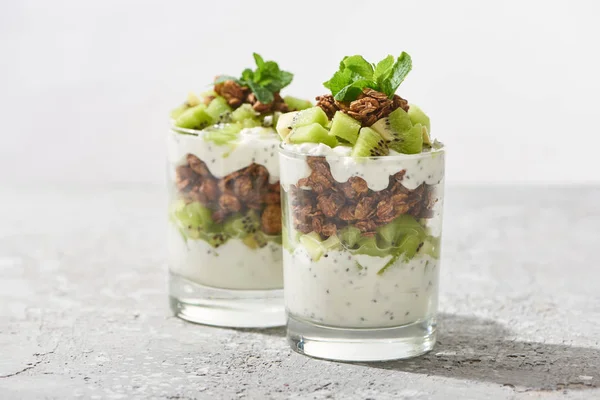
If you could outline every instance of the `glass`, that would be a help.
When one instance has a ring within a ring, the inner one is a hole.
[[[169,197],[168,260],[170,275],[170,304],[175,315],[189,321],[212,325],[235,327],[262,327],[279,326],[285,323],[282,288],[281,213],[277,148],[279,141],[276,135],[240,135],[240,140],[233,145],[213,142],[202,132],[173,128],[168,135],[168,183]]]
[[[353,361],[370,361],[409,358],[430,351],[435,344],[442,217],[445,152],[443,148],[414,155],[398,155],[357,159],[339,155],[313,156],[292,152],[280,147],[281,185],[282,189],[285,303],[288,321],[287,339],[295,351],[319,358]]]

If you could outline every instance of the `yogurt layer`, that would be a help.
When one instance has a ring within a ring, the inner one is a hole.
[[[284,149],[302,156],[325,156],[330,168],[333,178],[340,183],[346,182],[350,177],[355,176],[363,178],[371,190],[378,191],[388,188],[389,176],[403,170],[407,170],[402,183],[407,189],[413,190],[423,183],[431,185],[440,183],[444,176],[444,160],[445,154],[443,149],[429,151],[414,155],[400,154],[390,149],[390,155],[366,160],[357,159],[350,156],[352,149],[347,146],[337,146],[332,148],[324,144],[309,143],[301,144],[284,144]],[[310,175],[311,169],[302,157],[290,162],[291,156],[281,152],[281,157],[286,159],[286,164],[294,163],[294,168],[287,168],[281,172],[281,183],[286,188],[297,183],[299,179],[305,178]]]
[[[315,262],[301,245],[292,252],[284,251],[284,265],[285,301],[288,312],[295,316],[330,326],[349,328],[376,328],[398,326],[412,323],[434,316],[437,308],[439,260],[426,255],[418,255],[407,262],[400,261],[389,267],[381,276],[376,273],[389,261],[390,257],[377,257],[365,255],[353,255],[347,251],[331,251]]]
[[[215,249],[203,240],[185,240],[173,224],[169,224],[168,243],[168,261],[169,267],[172,272],[199,284],[218,288],[250,290],[265,289],[281,289],[283,284],[282,269],[282,250],[280,245],[270,242],[263,248],[252,249],[248,247],[238,239],[232,239]]]
[[[168,160],[170,164],[177,166],[186,164],[186,156],[191,153],[205,162],[213,176],[220,178],[246,167],[253,163],[261,164],[269,171],[271,184],[279,181],[279,171],[278,148],[280,141],[279,136],[270,128],[244,128],[239,134],[239,139],[230,143],[219,145],[205,139],[207,132],[198,130],[198,135],[182,134],[171,130],[168,135],[167,142]]]

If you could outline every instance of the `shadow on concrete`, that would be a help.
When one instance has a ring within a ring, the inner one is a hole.
[[[595,349],[563,345],[516,341],[508,339],[510,332],[507,328],[491,320],[445,314],[439,316],[440,321],[438,342],[433,351],[419,358],[408,360],[366,364],[370,367],[471,380],[492,382],[525,390],[574,390],[600,387],[600,350]]]

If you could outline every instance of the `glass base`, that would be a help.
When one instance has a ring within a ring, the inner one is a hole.
[[[222,327],[255,328],[265,328],[285,325],[285,314],[283,300],[283,290],[279,289],[269,290],[233,290],[208,287],[190,281],[178,275],[171,273],[169,282],[170,306],[175,316],[191,322]]]
[[[342,361],[381,361],[403,359],[419,356],[429,351],[434,347],[436,340],[436,323],[434,317],[406,325],[388,328],[370,329],[359,329],[332,327],[320,325],[288,315],[287,326],[287,337],[292,349],[299,353],[317,358]]]

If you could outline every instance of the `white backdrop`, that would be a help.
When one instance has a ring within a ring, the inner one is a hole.
[[[433,135],[448,144],[448,183],[506,182],[565,183],[599,182],[600,109],[600,2],[594,0],[534,1],[348,1],[129,1],[125,0],[51,1],[0,0],[0,182],[101,183],[162,182],[164,174],[164,137],[168,111],[183,100],[188,90],[202,90],[217,73],[237,74],[252,63],[251,52],[256,51],[297,75],[286,93],[311,98],[326,91],[320,84],[331,76],[342,56],[358,53],[375,62],[389,53],[398,55],[403,49],[412,55],[414,68],[398,93],[426,110],[431,115]]]

